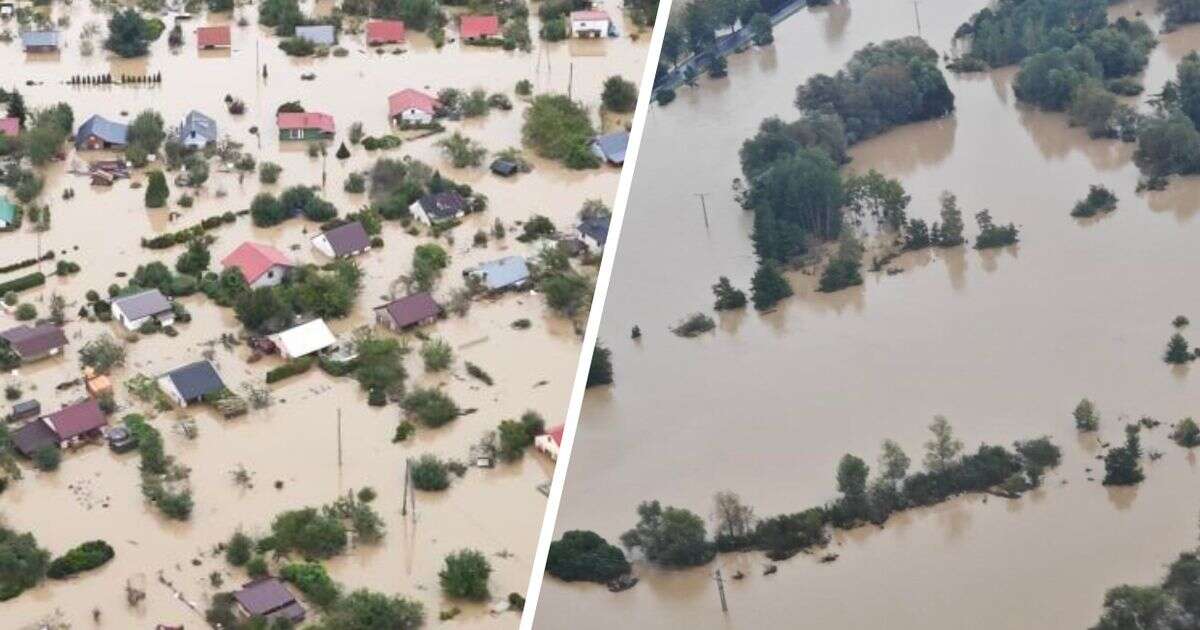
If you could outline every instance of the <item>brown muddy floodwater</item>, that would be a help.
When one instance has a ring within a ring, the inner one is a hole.
[[[1148,480],[1135,489],[1111,490],[1088,480],[1095,443],[1078,439],[1069,414],[1081,396],[1091,397],[1103,412],[1102,439],[1120,440],[1123,415],[1173,421],[1200,411],[1196,375],[1164,366],[1161,357],[1175,315],[1200,313],[1200,295],[1191,290],[1200,256],[1200,180],[1174,180],[1165,192],[1138,196],[1131,145],[1089,139],[1059,116],[1019,107],[1011,93],[1012,69],[949,79],[958,103],[955,117],[901,129],[854,148],[852,170],[874,168],[901,180],[913,199],[910,215],[936,219],[938,194],[951,188],[971,215],[982,208],[1021,227],[1021,245],[988,255],[962,249],[905,255],[902,275],[869,274],[865,286],[830,295],[814,293],[812,277],[793,276],[798,295],[772,314],[723,314],[714,333],[690,340],[672,336],[667,327],[689,312],[712,309],[710,286],[720,274],[747,288],[755,264],[748,235],[752,219],[734,204],[728,183],[739,174],[737,149],[766,115],[794,118],[793,88],[814,73],[835,71],[863,44],[916,33],[911,1],[851,1],[799,13],[776,28],[775,46],[731,57],[729,78],[681,90],[677,103],[650,111],[600,334],[613,351],[616,387],[588,391],[556,529],[594,529],[611,540],[633,525],[638,501],[655,498],[708,516],[715,491],[735,490],[763,516],[796,511],[833,498],[836,460],[849,451],[874,462],[882,439],[894,438],[912,455],[919,455],[933,414],[946,414],[968,448],[1049,434],[1064,449],[1064,462],[1041,489],[1015,501],[971,496],[836,536],[831,548],[841,558],[828,565],[806,555],[781,563],[777,575],[761,577],[762,555],[724,556],[702,569],[667,572],[636,563],[642,582],[624,594],[547,578],[536,613],[538,629],[797,628],[979,629],[1084,628],[1095,622],[1107,587],[1156,581],[1169,561],[1196,542],[1196,455],[1172,444],[1161,427],[1145,436],[1147,446],[1166,455],[1145,465]],[[949,51],[953,29],[986,2],[921,1],[922,32],[938,51]],[[1200,29],[1188,28],[1163,37],[1147,71],[1147,92],[1157,92],[1180,58],[1200,43]],[[1103,182],[1121,198],[1115,214],[1083,223],[1067,215],[1089,185]],[[731,613],[723,617],[711,571],[719,567],[748,574],[741,582],[726,581]],[[1125,16],[1141,10],[1159,27],[1147,0],[1114,8]],[[711,228],[706,230],[695,193],[707,193]],[[634,323],[645,336],[630,341]]]
[[[274,386],[275,406],[229,422],[205,411],[170,412],[157,418],[169,452],[190,468],[196,508],[190,523],[166,522],[142,500],[135,455],[115,456],[97,445],[69,454],[56,474],[28,472],[0,498],[0,516],[10,528],[35,533],[41,545],[59,553],[86,540],[104,538],[116,548],[117,558],[102,569],[66,582],[50,582],[0,606],[0,627],[20,629],[50,617],[77,627],[150,628],[159,623],[201,626],[203,618],[177,599],[160,577],[200,609],[214,592],[207,575],[220,570],[227,589],[247,579],[211,552],[237,528],[261,534],[279,511],[326,503],[350,490],[372,485],[389,534],[379,546],[359,547],[327,564],[334,578],[351,588],[366,587],[422,600],[432,624],[441,609],[463,608],[454,624],[470,628],[516,627],[518,615],[442,599],[436,578],[445,554],[463,547],[479,548],[493,563],[491,590],[496,601],[525,589],[546,499],[535,487],[549,479],[553,464],[538,455],[488,471],[472,469],[443,495],[418,494],[416,519],[400,517],[403,461],[426,452],[464,459],[469,446],[501,420],[534,408],[556,425],[565,411],[580,346],[575,323],[551,314],[539,296],[529,293],[476,302],[466,318],[451,317],[428,331],[451,342],[459,358],[475,362],[495,377],[495,386],[484,387],[466,375],[460,362],[448,375],[425,375],[415,354],[407,360],[411,383],[443,386],[462,407],[480,409],[438,430],[422,430],[408,444],[392,445],[398,408],[370,409],[356,384],[315,371]],[[86,24],[106,21],[86,3],[55,4],[54,13],[71,17],[61,56],[26,58],[16,43],[0,46],[0,85],[20,87],[30,108],[65,101],[73,105],[77,124],[92,114],[127,120],[146,107],[158,110],[172,127],[192,108],[205,112],[249,152],[285,167],[279,184],[267,187],[216,168],[192,207],[171,223],[163,211],[146,211],[141,190],[121,181],[112,189],[96,188],[69,172],[86,158],[70,152],[65,163],[51,167],[42,201],[51,205],[54,223],[41,244],[82,265],[82,273],[21,295],[44,311],[53,291],[64,295],[75,313],[87,290],[122,281],[114,274],[156,259],[172,264],[181,249],[154,252],[139,247],[141,237],[183,227],[225,211],[245,209],[259,191],[328,181],[323,194],[345,212],[358,209],[366,199],[341,192],[344,178],[386,154],[357,150],[343,163],[332,156],[352,122],[362,121],[369,136],[387,133],[387,96],[398,89],[486,88],[513,96],[516,109],[450,125],[494,151],[519,144],[524,103],[512,94],[517,80],[531,79],[536,93],[573,91],[597,120],[601,82],[613,73],[639,80],[650,37],[535,46],[532,54],[465,48],[453,42],[438,52],[422,34],[411,33],[407,54],[369,54],[359,35],[342,37],[350,56],[296,61],[282,56],[273,37],[255,27],[255,9],[185,22],[185,46],[173,54],[162,37],[146,60],[112,61],[102,52],[81,56],[80,33]],[[453,170],[434,145],[436,137],[407,143],[385,155],[420,159],[489,196],[491,208],[452,231],[452,262],[436,292],[444,295],[460,284],[461,269],[511,253],[532,255],[537,248],[509,239],[472,249],[470,236],[499,218],[511,229],[534,213],[542,213],[566,231],[586,198],[613,199],[620,170],[570,171],[538,159],[531,173],[503,181],[481,169]],[[148,337],[129,347],[128,366],[116,374],[116,383],[137,372],[156,375],[215,350],[215,363],[232,390],[262,377],[280,359],[248,364],[246,347],[224,348],[213,340],[240,329],[232,314],[197,295],[183,300],[195,318],[176,338]],[[330,324],[339,335],[370,322],[371,308],[383,301],[396,277],[410,269],[413,247],[429,239],[407,236],[399,225],[386,225],[385,244],[359,260],[367,276],[353,316]],[[4,383],[20,383],[49,410],[82,395],[78,389],[57,393],[54,385],[79,377],[76,349],[87,340],[117,329],[113,325],[72,321],[65,326],[73,347],[64,356],[3,377]],[[275,139],[274,108],[291,99],[336,116],[338,133],[326,160],[308,157],[302,147],[281,147]],[[214,264],[245,239],[271,243],[303,262],[323,262],[307,242],[317,226],[296,220],[273,229],[256,229],[244,218],[215,232]],[[71,74],[163,72],[161,88],[72,88],[61,83]],[[201,22],[235,21],[243,13],[252,26],[233,28],[233,51],[197,54],[193,28]],[[0,236],[0,259],[4,264],[35,255],[38,239],[29,228]],[[148,597],[138,608],[125,606],[125,583],[144,584]],[[200,436],[190,441],[170,427],[182,416],[197,420]],[[249,111],[238,118],[225,113],[225,94],[245,99]],[[253,473],[253,489],[237,488],[230,475],[240,464]],[[338,410],[343,414],[344,466],[337,466],[336,432]],[[138,407],[118,384],[122,414]],[[534,320],[528,331],[512,330],[510,323],[523,317]],[[603,2],[610,15],[622,15],[619,2]],[[269,79],[262,80],[255,58],[269,67]],[[261,148],[249,128],[263,129]],[[68,187],[77,193],[72,201],[61,200]],[[14,323],[0,312],[0,330]],[[99,625],[91,621],[94,607],[102,612]],[[317,73],[316,81],[300,81],[305,72]]]

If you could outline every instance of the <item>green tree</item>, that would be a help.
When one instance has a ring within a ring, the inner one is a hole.
[[[129,8],[113,14],[108,23],[108,35],[104,45],[106,49],[121,57],[128,58],[139,57],[147,54],[152,31],[150,25],[135,9]]]
[[[226,546],[225,555],[227,562],[234,566],[243,566],[250,560],[253,550],[253,540],[241,531],[237,531],[231,537]]]
[[[637,88],[635,84],[619,75],[612,75],[604,81],[601,99],[606,110],[622,113],[632,112],[635,108],[637,101]]]
[[[757,46],[766,46],[774,43],[773,26],[770,17],[766,14],[761,12],[753,15],[749,23],[753,43]]]
[[[711,561],[715,555],[715,546],[708,540],[704,522],[699,516],[685,509],[661,505],[658,501],[641,502],[637,510],[639,521],[636,526],[621,536],[621,542],[626,548],[640,548],[648,561],[668,567],[679,567],[698,566]]]
[[[166,137],[163,118],[158,112],[151,110],[144,110],[136,116],[128,128],[127,137],[128,146],[136,146],[146,154],[153,154],[157,153]]]
[[[1193,359],[1193,355],[1189,347],[1187,340],[1178,332],[1173,334],[1169,340],[1167,348],[1164,357],[1164,361],[1171,364],[1178,365],[1187,364]]]
[[[438,372],[447,369],[451,364],[453,360],[453,351],[450,345],[444,340],[435,338],[427,341],[423,344],[420,351],[426,370],[432,372]]]
[[[169,191],[165,177],[161,170],[153,170],[148,175],[148,183],[145,194],[145,205],[149,208],[163,208],[169,196]]]
[[[793,291],[786,279],[772,263],[760,263],[751,281],[751,299],[756,309],[763,310],[771,308],[781,300],[792,295]]]
[[[1172,438],[1177,444],[1186,448],[1192,448],[1200,445],[1200,426],[1192,418],[1188,417],[1178,422],[1171,435]]]
[[[611,385],[613,382],[613,368],[611,360],[611,350],[604,347],[598,340],[593,351],[586,386],[588,388],[601,385]]]
[[[859,503],[865,499],[867,482],[869,474],[869,467],[862,459],[850,454],[845,454],[840,461],[837,470],[837,482],[839,491],[848,502]]]
[[[196,238],[189,242],[187,250],[179,256],[176,262],[176,271],[183,274],[198,275],[207,270],[211,261],[211,256],[206,241],[201,238]]]
[[[50,553],[39,547],[33,535],[28,533],[20,533],[4,527],[0,527],[0,601],[8,600],[37,585],[45,576],[50,560]]]
[[[1105,594],[1104,607],[1100,621],[1092,630],[1136,630],[1154,628],[1168,628],[1172,626],[1169,620],[1176,616],[1174,612],[1175,608],[1171,599],[1162,588],[1155,586],[1146,587],[1123,585],[1111,589]]]
[[[911,461],[899,444],[889,439],[882,442],[882,451],[879,461],[879,466],[882,478],[892,481],[901,481],[906,477]]]
[[[1093,403],[1088,398],[1082,398],[1074,410],[1073,413],[1076,428],[1081,431],[1095,431],[1099,429],[1100,419],[1100,414],[1096,410]]]
[[[954,437],[953,430],[948,420],[943,415],[935,415],[929,429],[933,436],[930,440],[925,443],[926,453],[924,463],[927,470],[934,473],[944,472],[958,460],[963,448],[962,442]]]
[[[562,162],[570,168],[594,168],[599,166],[600,160],[587,148],[595,133],[590,118],[584,108],[565,95],[557,94],[537,95],[525,113],[522,131],[523,142],[542,157]]]
[[[433,389],[417,388],[405,396],[400,406],[409,414],[425,425],[432,428],[443,426],[458,417],[461,412],[457,405],[442,391]]]
[[[621,550],[594,532],[579,530],[572,530],[564,533],[560,539],[551,543],[545,570],[552,575],[565,581],[588,581],[604,583],[629,573],[632,568]]]
[[[441,491],[447,489],[450,484],[449,471],[444,461],[432,454],[425,454],[413,462],[410,468],[410,473],[413,486],[422,491]]]
[[[310,507],[283,512],[276,516],[271,525],[271,534],[277,551],[284,552],[295,551],[307,558],[328,558],[343,553],[348,543],[347,533],[340,519],[330,514],[324,514],[315,508]]]
[[[714,309],[719,310],[730,310],[742,308],[746,305],[747,299],[744,292],[733,287],[729,279],[724,276],[720,276],[718,282],[711,287],[715,297]]]
[[[315,630],[416,630],[424,624],[424,611],[422,603],[360,589],[340,598],[332,609],[326,612],[321,621],[315,626]]]
[[[1144,474],[1140,462],[1141,450],[1138,424],[1126,425],[1126,440],[1123,446],[1111,448],[1105,456],[1105,476],[1102,485],[1115,485],[1119,486],[1134,485],[1144,480]]]
[[[439,573],[439,580],[443,593],[450,597],[482,601],[489,598],[488,580],[492,571],[491,565],[483,554],[473,549],[463,549],[446,556],[443,569]]]

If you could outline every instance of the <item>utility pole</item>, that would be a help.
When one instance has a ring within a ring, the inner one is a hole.
[[[339,470],[342,466],[343,462],[342,433],[342,416],[341,409],[339,406],[337,414],[337,437],[338,459]]]
[[[404,476],[404,485],[402,503],[402,508],[401,512],[403,517],[407,515],[409,498],[409,488],[410,472],[411,458],[407,458],[405,463]]]
[[[707,231],[709,228],[709,222],[707,213],[706,200],[706,195],[710,193],[695,193],[695,196],[699,197],[701,203],[705,226]]]
[[[572,97],[573,79],[573,61],[569,65],[568,97],[570,101]]]
[[[921,35],[921,25],[919,11],[919,0],[913,0],[914,11],[916,20],[917,34],[919,38]]]
[[[714,580],[716,581],[722,609],[722,613],[728,613],[728,609],[722,575],[720,569],[717,568]]]

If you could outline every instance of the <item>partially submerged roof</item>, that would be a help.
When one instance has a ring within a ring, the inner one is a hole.
[[[603,246],[606,242],[609,226],[609,220],[606,218],[589,218],[581,222],[578,228],[580,233],[590,237],[600,245]]]
[[[112,305],[119,308],[129,320],[137,320],[146,317],[159,315],[172,311],[172,304],[158,289],[151,289],[142,292],[113,300]]]
[[[99,115],[93,115],[80,126],[76,135],[76,147],[81,146],[87,138],[93,135],[110,144],[123,145],[127,143],[128,126],[122,123],[111,121]]]
[[[196,32],[197,38],[197,44],[200,48],[211,47],[228,47],[231,43],[231,33],[229,25],[219,25],[215,26],[209,26],[199,27]]]
[[[280,129],[317,129],[325,133],[335,133],[334,118],[328,114],[316,112],[282,112],[277,115],[277,124]]]
[[[189,401],[199,399],[206,395],[220,391],[226,387],[213,365],[208,361],[198,361],[173,370],[164,375],[171,383],[184,400]]]
[[[0,196],[0,220],[11,224],[16,218],[16,206],[6,198]]]
[[[571,21],[609,21],[610,19],[606,12],[598,10],[579,10],[571,12],[570,17]]]
[[[297,604],[295,597],[279,579],[271,577],[267,577],[247,583],[239,590],[234,593],[235,600],[252,616],[265,616]]]
[[[247,283],[251,284],[276,265],[288,267],[294,266],[292,262],[284,253],[269,245],[249,242],[245,242],[224,258],[221,262],[224,267],[235,267],[240,270]]]
[[[213,119],[198,111],[194,110],[187,114],[181,127],[180,132],[180,136],[181,140],[186,139],[193,135],[198,136],[208,142],[216,142],[218,138],[218,130],[216,122]]]
[[[354,221],[329,230],[323,234],[337,256],[347,255],[370,248],[370,238],[361,222]]]
[[[294,358],[305,356],[337,344],[337,339],[322,319],[316,319],[277,334],[273,338],[287,356]]]
[[[406,39],[406,29],[404,21],[394,20],[371,20],[366,24],[367,43],[372,44],[404,43]]]
[[[0,336],[19,357],[24,358],[39,356],[43,355],[53,350],[67,345],[67,339],[61,328],[52,324],[45,324],[33,327],[23,325],[1,332]]]
[[[97,400],[92,397],[84,401],[66,407],[45,417],[45,419],[59,439],[63,441],[97,430],[107,424],[107,420]]]
[[[466,205],[465,199],[456,192],[448,191],[424,195],[419,201],[421,207],[429,218],[435,220],[452,218],[465,211]]]
[[[48,447],[57,447],[59,440],[57,435],[46,422],[41,419],[31,421],[11,432],[10,439],[14,448],[20,453],[28,457],[33,455],[38,450]]]
[[[22,46],[26,48],[37,47],[53,47],[57,48],[59,44],[59,34],[57,31],[48,30],[44,31],[30,31],[21,33]]]
[[[497,15],[465,15],[460,18],[460,34],[463,38],[470,39],[481,37],[494,37],[498,35],[500,31],[499,20]]]
[[[622,164],[624,160],[629,138],[629,133],[624,131],[621,131],[599,136],[593,140],[593,147],[601,154],[603,158],[613,163]]]
[[[565,424],[560,424],[550,429],[546,434],[554,443],[557,446],[561,446],[562,439],[565,427]]]
[[[396,325],[402,328],[414,325],[426,320],[441,315],[442,309],[428,292],[416,293],[396,300],[375,309],[385,311]]]
[[[482,279],[486,287],[490,290],[499,290],[522,283],[529,279],[529,270],[524,257],[514,255],[486,262],[471,270],[471,273]]]
[[[389,107],[389,117],[394,117],[410,109],[418,110],[432,115],[443,105],[434,97],[414,89],[407,88],[390,95],[388,99]]]
[[[14,117],[5,117],[0,119],[0,135],[15,137],[19,135],[20,131],[20,122],[18,118]]]
[[[332,46],[336,41],[335,28],[331,25],[314,25],[312,26],[299,26],[295,27],[295,37],[306,40],[314,44]]]

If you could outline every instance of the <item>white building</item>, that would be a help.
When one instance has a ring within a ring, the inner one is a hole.
[[[136,331],[142,326],[152,321],[156,321],[163,326],[173,325],[174,321],[174,311],[171,303],[157,288],[136,294],[115,299],[111,302],[112,317],[130,331]]]
[[[271,340],[275,342],[284,358],[291,359],[303,357],[336,345],[337,339],[322,319],[316,319],[271,336]]]
[[[611,27],[611,20],[605,12],[596,10],[581,10],[570,13],[571,35],[577,38],[600,38],[607,37]]]

